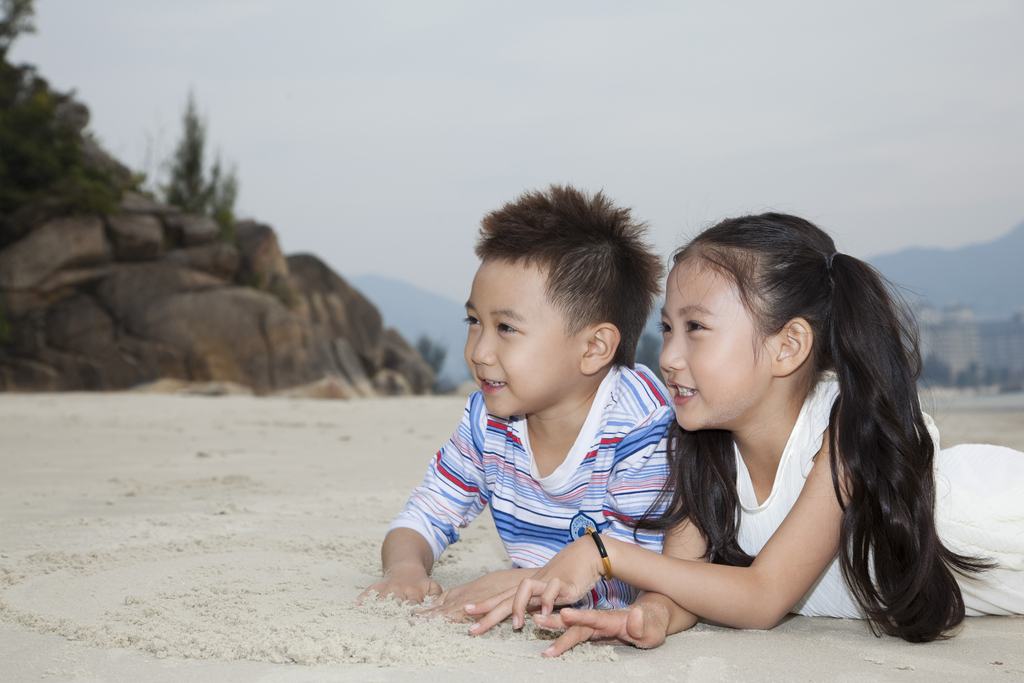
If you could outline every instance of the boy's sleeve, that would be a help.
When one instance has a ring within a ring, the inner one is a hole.
[[[608,524],[603,533],[620,540],[635,544],[657,552],[661,552],[663,535],[661,531],[635,530],[631,523],[641,518],[657,501],[657,506],[652,513],[656,516],[662,514],[667,504],[667,500],[658,500],[668,475],[668,465],[666,453],[666,438],[668,426],[674,417],[671,408],[663,406],[625,436],[616,447],[614,463],[610,472],[603,512]]]
[[[435,562],[449,544],[456,542],[459,537],[458,529],[466,526],[484,510],[491,492],[487,489],[482,457],[487,414],[481,396],[477,392],[468,401],[459,427],[446,445],[440,449],[432,460],[421,485],[413,491],[403,510],[388,529],[407,528],[417,531],[425,538],[432,549]]]

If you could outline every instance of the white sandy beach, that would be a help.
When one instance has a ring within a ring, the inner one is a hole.
[[[739,631],[701,625],[649,653],[623,646],[584,645],[557,661],[539,658],[547,633],[513,632],[507,622],[496,633],[473,639],[459,623],[408,624],[409,610],[387,602],[357,607],[351,600],[379,574],[379,544],[388,525],[422,475],[427,461],[457,425],[465,399],[444,397],[335,401],[117,393],[0,395],[0,680],[153,681],[424,681],[479,680],[509,683],[540,677],[590,681],[893,680],[1024,680],[1024,618],[971,618],[956,639],[921,646],[872,636],[864,622],[793,617],[772,631]],[[1024,450],[1024,400],[1019,396],[932,400],[945,445],[985,441]],[[446,587],[508,565],[488,515],[472,525],[436,566],[433,576]]]

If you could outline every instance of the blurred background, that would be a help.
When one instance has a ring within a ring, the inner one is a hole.
[[[525,190],[562,182],[605,193],[650,223],[652,241],[666,256],[695,232],[726,216],[771,209],[800,214],[833,233],[842,251],[870,260],[909,292],[925,326],[933,382],[1014,387],[1024,370],[1024,226],[1024,4],[1016,0],[940,2],[514,2],[352,2],[39,0],[33,4],[35,33],[20,33],[6,60],[33,65],[55,91],[70,93],[90,110],[88,129],[95,142],[134,173],[134,191],[166,202],[191,97],[193,119],[205,125],[206,168],[219,158],[220,178],[236,181],[231,220],[252,219],[272,228],[284,253],[311,252],[375,304],[385,321],[414,343],[450,388],[467,377],[461,360],[462,307],[478,262],[471,251],[480,216]],[[653,363],[661,339],[648,337],[642,356]]]

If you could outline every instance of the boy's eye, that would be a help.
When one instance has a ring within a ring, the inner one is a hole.
[[[471,316],[467,316],[464,320],[463,322],[469,325],[472,325],[479,324],[479,321],[475,318]]]
[[[661,334],[672,333],[672,328],[667,322],[663,321],[658,324]]]
[[[687,321],[687,331],[696,331],[706,329],[703,325],[698,322],[694,321]]]
[[[503,323],[499,323],[497,326],[498,331],[503,333],[507,333],[516,332],[515,328]]]

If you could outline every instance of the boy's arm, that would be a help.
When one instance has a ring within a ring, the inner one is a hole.
[[[675,418],[670,408],[664,407],[655,412],[643,423],[632,430],[617,444],[608,476],[604,505],[604,515],[609,524],[601,532],[611,537],[658,552],[662,551],[662,536],[660,532],[634,529],[632,524],[650,510],[652,518],[663,514],[667,501],[658,499],[669,473],[666,435],[669,423]]]
[[[384,579],[372,585],[355,600],[360,603],[372,589],[382,598],[392,592],[397,600],[421,602],[426,595],[440,595],[441,587],[429,578],[430,568],[448,545],[458,540],[458,529],[465,526],[483,510],[486,504],[486,479],[483,471],[481,450],[486,422],[486,414],[481,397],[474,395],[468,400],[461,423],[453,436],[431,461],[421,485],[414,490],[405,507],[390,527],[381,549]]]
[[[421,534],[409,528],[396,528],[387,534],[381,549],[383,572],[383,579],[371,585],[356,598],[356,603],[360,604],[370,591],[375,591],[381,599],[390,594],[399,603],[407,600],[414,603],[420,603],[428,596],[436,596],[442,593],[441,586],[428,577],[433,564],[433,550]]]

